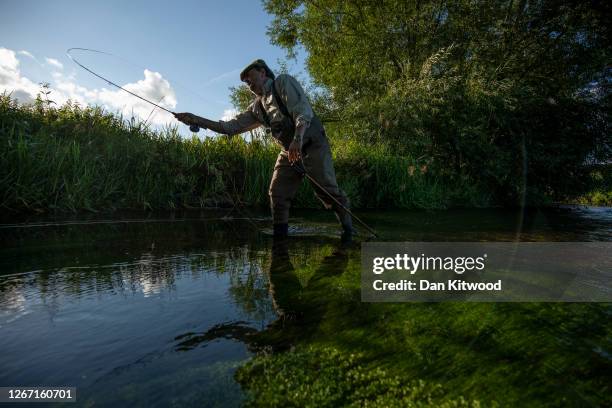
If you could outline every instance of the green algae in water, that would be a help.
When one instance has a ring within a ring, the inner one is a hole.
[[[249,392],[248,404],[252,406],[405,406],[604,406],[612,402],[609,391],[611,364],[609,350],[611,335],[610,317],[612,310],[609,304],[501,303],[446,303],[368,304],[360,302],[360,275],[359,250],[318,247],[317,251],[326,254],[315,269],[311,262],[296,267],[288,253],[300,250],[294,242],[287,248],[273,250],[270,280],[278,306],[294,316],[257,334],[257,341],[271,347],[272,352],[262,353],[237,371],[236,378]],[[300,284],[304,275],[310,276],[306,287]]]
[[[335,407],[339,406],[360,407],[429,407],[433,405],[444,408],[457,407],[480,407],[479,401],[468,401],[462,397],[449,399],[440,384],[429,384],[422,380],[406,381],[403,377],[391,375],[387,370],[377,367],[368,367],[362,363],[366,355],[348,353],[332,347],[310,346],[281,354],[276,358],[257,357],[240,370],[236,376],[237,380],[252,390],[252,399],[246,401],[247,405],[276,407],[289,406],[312,407]]]

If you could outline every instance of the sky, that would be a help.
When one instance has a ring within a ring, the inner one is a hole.
[[[69,99],[85,104],[104,106],[109,111],[122,113],[125,117],[136,116],[158,126],[167,123],[176,123],[170,114],[147,104],[112,86],[79,67],[65,52],[70,48],[84,48],[102,51],[111,55],[76,50],[70,53],[79,62],[108,79],[174,112],[191,112],[214,120],[227,119],[236,114],[229,99],[229,87],[240,85],[239,72],[254,59],[262,58],[277,72],[280,60],[285,60],[285,51],[271,44],[266,32],[272,17],[266,14],[259,0],[194,1],[148,1],[0,0],[0,92],[8,91],[21,102],[31,101],[40,90],[40,82],[49,82],[51,90],[50,99],[60,105]],[[307,78],[302,53],[296,60],[288,61],[289,72]],[[189,133],[182,124],[182,134]]]

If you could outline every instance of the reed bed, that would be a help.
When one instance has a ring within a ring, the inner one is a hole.
[[[274,144],[259,140],[247,142],[242,137],[186,138],[180,137],[177,126],[155,131],[142,122],[110,113],[98,107],[82,107],[70,103],[56,109],[41,100],[31,105],[20,105],[6,94],[0,97],[0,189],[0,207],[5,210],[24,213],[58,211],[110,211],[118,209],[165,209],[223,207],[236,205],[267,206],[269,181],[279,148]],[[338,180],[356,208],[446,208],[456,206],[486,206],[489,198],[468,182],[446,181],[436,176],[410,157],[395,155],[383,145],[367,146],[332,135],[332,143]],[[321,207],[308,183],[304,183],[293,202],[296,207],[316,208]]]

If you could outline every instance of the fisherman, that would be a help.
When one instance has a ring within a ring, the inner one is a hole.
[[[317,183],[346,208],[349,208],[349,201],[346,195],[337,185],[329,143],[323,125],[312,109],[300,84],[290,75],[282,74],[275,78],[274,74],[263,60],[257,59],[247,66],[240,74],[240,78],[256,97],[245,111],[228,121],[214,121],[188,113],[176,113],[175,117],[185,124],[209,129],[221,134],[234,135],[254,129],[262,125],[271,130],[272,137],[282,148],[275,165],[269,190],[270,202],[272,212],[274,236],[280,238],[287,237],[290,205],[304,176],[304,171],[317,182],[311,183],[316,195],[327,209],[333,209],[343,229],[342,241],[351,241],[353,231],[351,215],[316,185]]]

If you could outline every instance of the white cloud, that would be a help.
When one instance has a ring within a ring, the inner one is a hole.
[[[96,88],[92,89],[78,85],[75,81],[74,75],[67,76],[61,72],[54,71],[50,73],[53,80],[50,97],[59,107],[70,100],[83,105],[99,105],[114,113],[118,111],[128,118],[134,116],[142,120],[149,118],[149,123],[163,125],[175,120],[171,114],[155,107],[146,102],[119,89]],[[0,93],[7,91],[21,103],[29,103],[33,101],[40,90],[40,86],[21,74],[17,54],[35,58],[26,51],[17,52],[4,48],[0,48]],[[159,73],[145,69],[143,73],[144,78],[135,82],[121,85],[126,89],[169,110],[173,110],[177,104],[176,94],[170,83]],[[59,61],[51,58],[46,58],[47,63],[57,68],[63,67]]]
[[[19,62],[16,56],[14,51],[4,48],[0,48],[0,67],[6,70],[16,71],[18,70]]]
[[[57,59],[51,58],[45,58],[45,59],[47,63],[48,64],[59,69],[63,69],[63,64],[58,61]]]
[[[97,95],[100,102],[113,110],[119,110],[126,116],[130,117],[133,115],[145,120],[151,115],[150,122],[158,124],[164,124],[173,121],[174,117],[169,113],[159,109],[144,101],[119,89],[113,90],[102,89]],[[144,69],[144,79],[133,83],[129,83],[122,86],[123,88],[165,108],[170,110],[175,108],[177,104],[175,92],[169,83],[160,73],[151,71]],[[154,115],[150,113],[155,109]]]
[[[225,109],[221,120],[226,121],[228,121],[236,117],[239,112],[235,109]]]
[[[37,59],[35,55],[26,50],[21,50],[17,52],[17,55],[24,56],[25,56],[31,59],[37,63],[42,66],[43,64],[42,65],[38,59]]]
[[[36,59],[33,54],[25,50],[21,50],[20,52],[19,50],[17,54],[26,56],[35,60],[37,60]]]
[[[19,69],[19,62],[14,51],[4,48],[0,48],[0,93],[6,92],[11,93],[12,97],[23,103],[28,103],[33,101],[40,89],[39,85],[22,76]]]

